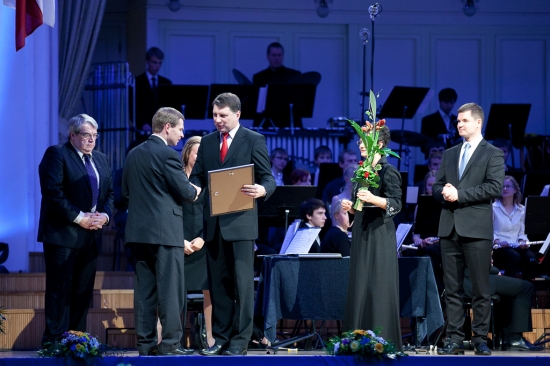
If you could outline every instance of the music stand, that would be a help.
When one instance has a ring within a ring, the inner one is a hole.
[[[328,183],[329,183],[336,178],[344,175],[342,169],[338,163],[321,163],[319,167],[319,177],[317,181],[317,188],[316,186],[317,191],[314,197],[322,199],[323,194],[324,190]]]
[[[211,106],[214,99],[220,94],[228,92],[237,95],[241,102],[241,119],[254,119],[257,113],[256,111],[258,99],[259,86],[255,85],[231,84],[212,84],[210,87],[210,95],[208,99],[208,106]],[[212,118],[212,108],[208,108],[208,118]]]
[[[277,186],[274,192],[270,197],[268,201],[261,204],[258,208],[258,218],[273,220],[285,217],[285,232],[287,229],[289,220],[292,219],[292,220],[300,218],[299,205],[308,199],[315,197],[315,194],[317,187],[313,186]]]
[[[529,172],[524,177],[522,189],[523,195],[524,197],[535,196],[540,196],[544,186],[550,182],[550,172]]]
[[[290,124],[291,134],[294,134],[294,117],[305,118],[313,117],[313,113],[316,91],[316,85],[312,84],[267,84],[267,93],[264,114],[274,117],[285,118],[290,117]]]
[[[386,101],[383,105],[379,113],[380,118],[402,118],[401,131],[402,136],[404,136],[404,123],[405,119],[412,119],[425,98],[429,91],[429,88],[423,87],[413,87],[395,86],[390,93]],[[401,155],[404,141],[400,140],[399,152]],[[403,159],[399,159],[398,164],[398,170],[400,170],[401,160]]]
[[[209,86],[205,85],[158,85],[159,99],[159,107],[171,107],[182,112],[182,113],[186,119],[205,119],[208,97]]]
[[[418,198],[417,212],[416,212],[414,232],[425,237],[436,237],[437,235],[442,207],[441,203],[435,199],[432,195],[420,195]]]
[[[526,208],[525,223],[525,233],[531,241],[535,241],[544,240],[550,232],[550,196],[532,196],[526,198],[525,204]]]
[[[498,138],[502,138],[510,141],[513,147],[518,148],[518,149],[524,146],[524,141],[525,130],[529,115],[530,114],[531,104],[492,104],[490,110],[487,120],[485,132],[485,140],[494,140]],[[512,152],[512,165],[515,166],[514,155]]]

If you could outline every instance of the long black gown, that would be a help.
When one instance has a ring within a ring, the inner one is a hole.
[[[184,270],[184,274],[186,291],[193,291],[208,290],[207,271],[206,246],[203,246],[200,250],[189,255],[185,255]],[[181,205],[184,219],[184,239],[190,241],[198,237],[203,237],[203,229],[204,225],[203,220],[204,192],[201,192],[197,200],[191,203],[185,202]]]
[[[369,188],[372,193],[387,200],[387,210],[376,207],[365,207],[360,211],[356,211],[352,232],[352,241],[349,279],[343,328],[345,331],[358,329],[371,330],[378,327],[382,328],[380,335],[386,340],[393,342],[398,350],[402,349],[399,313],[399,281],[395,226],[392,219],[401,209],[401,177],[396,168],[387,163],[386,157],[382,157],[379,162],[383,166],[379,173],[381,179],[379,188]]]

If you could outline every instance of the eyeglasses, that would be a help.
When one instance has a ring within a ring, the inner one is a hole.
[[[100,135],[96,133],[96,134],[85,133],[77,132],[77,134],[82,136],[85,138],[83,139],[90,140],[88,139],[93,138],[95,141],[99,136]]]

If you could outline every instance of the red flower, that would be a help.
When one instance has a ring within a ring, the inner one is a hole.
[[[386,122],[385,119],[383,119],[378,122],[378,126],[380,127],[384,126]]]
[[[358,165],[361,166],[363,163],[363,161],[359,161]]]
[[[369,177],[369,172],[364,172],[364,177],[367,178]]]

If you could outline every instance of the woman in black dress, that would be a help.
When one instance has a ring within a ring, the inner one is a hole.
[[[381,335],[385,340],[393,342],[397,350],[401,352],[402,346],[399,313],[399,293],[398,262],[396,248],[396,236],[393,218],[401,209],[401,177],[397,169],[389,164],[385,157],[376,156],[372,165],[380,164],[382,168],[378,171],[380,178],[379,187],[362,190],[355,188],[353,200],[357,198],[364,202],[363,210],[354,212],[351,201],[345,199],[342,204],[343,208],[356,214],[352,230],[352,241],[348,289],[343,326],[344,330],[367,329],[373,330],[381,326]],[[390,130],[385,126],[380,129],[378,142],[380,147],[386,147],[390,141]],[[361,142],[360,147],[362,157],[366,157],[366,150]]]
[[[207,348],[215,343],[212,333],[211,317],[212,309],[208,286],[207,273],[206,250],[202,249],[204,244],[203,235],[203,220],[204,190],[195,202],[191,203],[184,202],[182,206],[184,221],[184,250],[185,254],[184,271],[186,291],[202,291],[204,296],[203,308],[208,346],[204,344],[203,348]],[[188,139],[182,150],[182,157],[183,169],[189,178],[194,165],[201,139],[201,137],[195,136]]]

